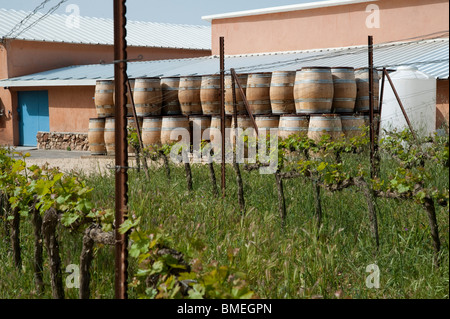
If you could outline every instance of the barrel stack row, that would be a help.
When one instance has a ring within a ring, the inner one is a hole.
[[[307,114],[350,113],[364,113],[369,111],[369,72],[367,68],[355,69],[348,67],[307,67],[296,71],[280,71],[243,74],[238,75],[239,81],[246,95],[251,112],[255,115]],[[133,99],[135,104],[137,116],[142,117],[158,115],[220,115],[220,75],[206,75],[204,76],[189,76],[162,78],[140,78],[130,81],[131,91],[127,93],[128,98],[127,109],[128,116],[133,116],[131,105]],[[113,117],[115,113],[114,88],[114,81],[103,81],[97,81],[95,97],[95,101],[97,112],[99,118]],[[226,75],[225,80],[225,108],[226,114],[233,114],[233,97],[231,87],[231,75]],[[237,90],[237,114],[247,114],[241,95]],[[377,105],[379,80],[378,73],[374,70],[374,86],[375,106]]]
[[[258,128],[277,128],[280,136],[285,137],[295,133],[306,132],[312,139],[318,139],[324,132],[336,137],[342,133],[350,137],[359,131],[359,127],[367,123],[367,113],[369,109],[369,68],[355,69],[348,67],[306,67],[296,71],[280,71],[239,74],[238,78],[246,96],[250,110],[255,117]],[[132,109],[133,101],[142,132],[144,146],[169,142],[170,132],[177,127],[184,128],[192,131],[193,125],[201,125],[203,130],[210,127],[220,129],[220,75],[215,75],[156,78],[141,78],[130,80],[131,92],[127,92],[127,113],[130,125],[135,127]],[[92,154],[113,153],[115,104],[114,97],[114,81],[97,81],[95,99],[98,118],[91,119],[89,134]],[[253,126],[245,107],[244,102],[238,90],[236,91],[238,127],[245,129]],[[233,97],[231,75],[226,75],[225,80],[225,112],[228,116],[233,114]],[[378,73],[374,72],[374,84],[375,108],[378,104],[378,88],[379,82]],[[227,117],[226,127],[232,127],[231,117]]]
[[[281,115],[255,115],[254,119],[259,130],[270,134],[274,128],[280,138],[286,138],[294,134],[303,134],[318,142],[323,134],[328,134],[334,139],[340,138],[343,133],[348,139],[361,134],[361,127],[369,124],[369,116],[360,114],[341,115],[333,114],[324,115],[316,114],[310,115],[285,114]],[[176,116],[158,116],[138,118],[139,127],[142,133],[142,140],[145,148],[181,140],[176,134],[175,140],[171,135],[172,131],[179,128],[184,129],[189,133],[190,142],[193,142],[194,132],[200,132],[201,139],[213,142],[220,141],[221,116],[206,116],[202,115],[192,116],[174,115]],[[90,119],[88,135],[91,155],[115,154],[115,120],[112,116],[107,118],[94,118]],[[255,136],[255,130],[247,130],[253,128],[253,123],[249,117],[244,115],[237,115],[237,126],[251,136]],[[229,129],[234,127],[234,118],[226,115],[225,127]],[[137,128],[133,117],[128,117],[128,128]],[[234,144],[234,129],[227,138],[231,138]],[[134,150],[129,148],[128,152],[132,154]]]

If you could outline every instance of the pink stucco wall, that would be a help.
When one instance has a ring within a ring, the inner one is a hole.
[[[47,43],[32,41],[15,40],[6,44],[7,58],[7,76],[10,78],[73,65],[97,64],[101,61],[110,62],[114,60],[114,46],[100,45],[73,44],[67,43]],[[142,55],[144,61],[177,58],[188,58],[212,55],[210,50],[197,50],[175,49],[136,47],[128,47],[128,58],[132,59]],[[0,79],[3,78],[0,70]],[[2,67],[6,64],[1,64]]]
[[[449,20],[449,0],[381,0],[372,2],[287,12],[213,20],[212,25],[212,48],[213,54],[219,54],[219,37],[225,36],[225,54],[239,54],[298,50],[349,46],[367,44],[368,35],[373,35],[375,43],[401,40],[441,31],[448,30]],[[365,11],[369,4],[376,4],[380,10],[380,28],[367,28],[366,19],[372,14]]]

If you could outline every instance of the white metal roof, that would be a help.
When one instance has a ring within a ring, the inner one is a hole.
[[[233,67],[237,73],[268,72],[279,70],[295,70],[308,66],[327,66],[331,67],[344,66],[359,68],[368,66],[368,46],[356,46],[352,47],[259,54],[226,56],[225,63],[226,71]],[[439,79],[449,79],[449,38],[440,39],[395,43],[390,43],[374,46],[374,66],[378,68],[385,67],[392,69],[406,65],[416,66],[419,70]],[[95,85],[97,79],[114,79],[114,68],[112,64],[73,66],[0,81],[0,86],[7,87],[14,87],[82,85]],[[219,72],[219,56],[214,56],[196,58],[139,62],[128,63],[127,71],[129,78],[198,75],[215,74]]]
[[[17,31],[7,38],[15,38],[23,40],[35,41],[56,42],[87,44],[94,44],[113,45],[114,41],[114,25],[112,19],[106,19],[80,16],[79,27],[72,27],[75,25],[70,23],[69,16],[64,14],[50,14],[31,28],[16,37]],[[127,42],[128,46],[148,47],[171,48],[194,49],[211,50],[211,28],[208,26],[160,23],[135,21],[127,21]],[[0,39],[5,36],[13,29],[15,25],[21,22],[30,12],[3,9],[0,9]],[[24,27],[29,26],[42,17],[44,13],[38,12],[25,23]],[[18,31],[25,29],[21,27]]]
[[[326,0],[328,1],[323,1],[306,3],[291,5],[273,7],[261,9],[241,11],[235,12],[203,16],[202,19],[211,22],[212,20],[221,19],[240,17],[246,16],[261,15],[265,14],[287,12],[294,11],[307,10],[311,9],[328,7],[346,5],[369,2],[374,2],[379,0]]]

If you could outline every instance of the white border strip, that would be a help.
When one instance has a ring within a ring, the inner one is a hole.
[[[329,0],[325,1],[313,2],[292,5],[273,7],[261,9],[250,10],[219,14],[203,16],[202,19],[206,21],[212,22],[212,20],[231,18],[249,16],[277,13],[294,11],[307,10],[311,9],[328,7],[346,5],[361,3],[371,2],[375,2],[379,0]]]
[[[34,80],[28,81],[20,80],[16,81],[12,80],[0,80],[0,86],[5,88],[10,87],[43,87],[66,86],[95,86],[97,80],[88,79],[86,80]]]

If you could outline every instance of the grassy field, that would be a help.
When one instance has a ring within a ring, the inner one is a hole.
[[[129,205],[131,213],[142,217],[142,226],[151,229],[160,228],[173,239],[174,248],[186,254],[188,260],[198,259],[205,265],[217,263],[228,264],[228,251],[234,251],[233,267],[246,274],[251,288],[260,298],[435,298],[449,298],[449,228],[448,207],[436,207],[441,243],[441,268],[433,267],[433,248],[426,214],[423,207],[410,201],[377,199],[380,246],[378,252],[371,234],[367,206],[362,194],[353,187],[337,193],[322,192],[323,226],[317,231],[314,216],[314,201],[311,183],[303,179],[294,179],[285,182],[286,207],[288,212],[286,226],[282,229],[278,209],[278,202],[274,176],[242,171],[243,176],[247,213],[241,216],[237,199],[237,190],[234,173],[231,167],[227,168],[227,195],[225,199],[213,197],[207,166],[192,165],[194,192],[187,192],[184,168],[172,166],[172,180],[168,181],[163,169],[152,168],[149,181],[143,172],[130,171],[129,186]],[[33,241],[31,223],[22,223],[21,230],[23,269],[18,271],[13,264],[9,239],[5,235],[4,225],[0,224],[0,298],[51,298],[50,286],[42,296],[35,292],[32,269]],[[91,298],[114,298],[114,253],[112,247],[96,247],[92,269]],[[114,208],[114,175],[94,175],[86,178],[93,189],[93,199],[97,207]],[[61,227],[59,233],[63,271],[68,264],[78,264],[82,242],[80,234],[72,234]],[[433,184],[442,189],[449,187],[449,169],[427,164],[427,170],[433,177]],[[376,264],[380,270],[380,289],[366,288],[366,266]],[[345,159],[346,166],[368,165],[367,156]],[[393,166],[389,161],[382,161],[382,176],[388,176]],[[65,287],[66,298],[78,298],[78,290]],[[136,263],[130,259],[130,282],[136,270]],[[138,298],[138,291],[130,287],[129,298]],[[220,182],[220,166],[216,166],[216,174]],[[49,284],[49,275],[46,269],[44,281]]]

